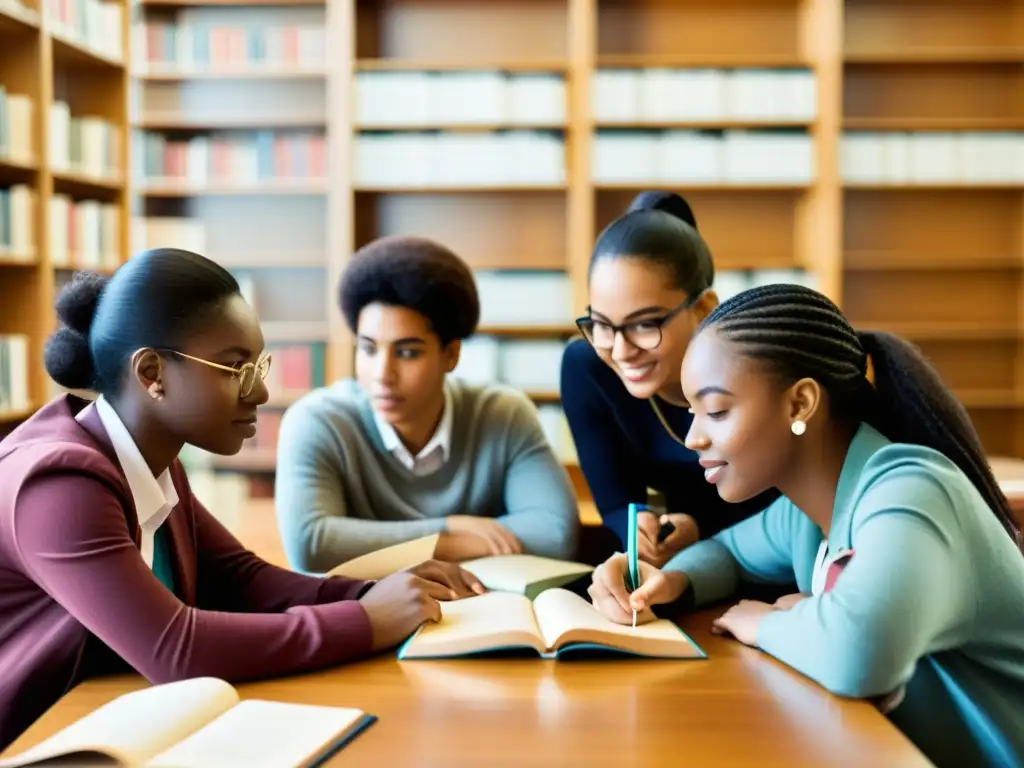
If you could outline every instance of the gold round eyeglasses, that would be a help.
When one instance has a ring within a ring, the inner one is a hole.
[[[176,350],[167,349],[162,351],[174,354],[180,357],[196,362],[230,373],[239,378],[239,398],[244,399],[250,395],[255,385],[258,376],[261,380],[265,380],[270,368],[272,357],[269,352],[262,353],[255,362],[248,362],[237,368],[216,363],[186,354]]]

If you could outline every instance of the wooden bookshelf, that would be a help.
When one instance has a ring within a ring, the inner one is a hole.
[[[962,0],[919,1],[847,0],[844,9],[842,127],[852,135],[881,137],[893,161],[880,179],[856,169],[844,169],[844,308],[857,325],[899,332],[919,345],[968,409],[989,452],[1024,457],[1024,360],[1021,337],[1024,314],[1024,124],[1024,3],[1004,0],[977,5]],[[978,160],[987,143],[1002,136],[1013,137],[1007,148],[993,147],[988,165]],[[868,157],[853,149],[851,166]],[[942,170],[960,161],[958,177]]]
[[[676,189],[688,196],[714,253],[722,296],[761,281],[796,280],[816,287],[841,304],[858,326],[899,331],[920,345],[968,407],[991,453],[1024,457],[1024,0],[665,0],[140,0],[135,32],[133,128],[174,145],[264,132],[323,137],[323,173],[209,178],[183,172],[152,174],[138,143],[130,177],[100,181],[49,172],[46,157],[0,162],[0,182],[27,181],[45,197],[58,190],[122,201],[129,182],[138,217],[179,217],[203,224],[202,238],[181,237],[249,280],[270,339],[279,344],[324,344],[323,375],[327,381],[353,373],[353,341],[337,309],[337,283],[352,251],[380,235],[414,232],[447,243],[476,269],[488,307],[478,336],[500,346],[561,344],[576,335],[572,320],[587,307],[586,270],[595,235],[642,189]],[[26,93],[49,100],[47,67],[78,62],[82,47],[55,40],[29,16],[0,14],[0,39],[18,47],[0,66],[0,82],[14,88],[27,67]],[[22,323],[39,340],[51,314],[52,284],[45,243],[27,264],[0,253],[6,299],[11,282],[39,297]],[[222,54],[179,61],[150,55],[155,35],[145,25],[177,25],[177,46],[195,51],[200,28],[245,28],[265,37],[216,43]],[[539,309],[521,317],[492,311],[498,276],[524,280],[530,274],[561,283]],[[303,28],[311,36],[302,56],[281,55],[284,28]],[[557,409],[557,370],[546,370],[555,386],[522,385],[541,406]],[[231,466],[273,468],[273,454],[263,445]],[[110,83],[123,70],[94,55],[94,77]],[[280,410],[302,391],[290,386],[274,403]],[[44,394],[42,373],[34,373],[33,397]],[[88,91],[105,100],[100,84]]]
[[[23,246],[12,249],[10,243],[0,242],[0,334],[24,337],[27,354],[26,379],[20,391],[28,401],[12,407],[0,407],[0,435],[11,429],[51,397],[55,389],[42,369],[43,344],[55,325],[53,303],[57,281],[66,279],[71,270],[84,266],[110,269],[127,259],[128,205],[125,182],[128,157],[126,53],[129,41],[125,0],[105,3],[91,14],[100,23],[87,34],[61,17],[58,6],[43,7],[35,0],[23,3],[0,0],[0,86],[8,97],[26,97],[31,104],[27,120],[11,128],[12,113],[0,108],[9,140],[14,133],[25,137],[17,156],[10,155],[10,145],[0,151],[0,190],[26,189],[32,198],[31,207],[4,211]],[[62,225],[61,218],[76,216],[74,237],[63,236],[70,224]],[[53,105],[66,104],[63,122]],[[63,143],[56,135],[62,128],[66,133]],[[62,151],[62,144],[70,144],[71,153]]]

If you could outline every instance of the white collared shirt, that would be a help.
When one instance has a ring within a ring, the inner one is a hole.
[[[168,469],[157,478],[152,473],[127,429],[109,402],[101,395],[94,402],[94,406],[109,437],[130,489],[141,529],[141,554],[148,567],[153,567],[154,537],[156,532],[166,520],[172,510],[178,503],[179,499]],[[84,409],[76,418],[81,419],[88,409]]]
[[[419,453],[415,456],[407,449],[392,426],[374,411],[374,419],[385,448],[416,476],[425,476],[437,471],[443,466],[450,454],[453,419],[453,407],[449,390],[445,386],[443,413],[439,424],[433,436]]]

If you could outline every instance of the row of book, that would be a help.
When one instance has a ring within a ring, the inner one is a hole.
[[[31,186],[18,184],[7,188],[0,188],[0,257],[9,261],[32,261],[37,255],[35,231],[36,192]]]
[[[772,284],[795,284],[804,286],[819,291],[819,281],[816,273],[799,268],[787,269],[720,270],[716,272],[713,287],[720,301],[724,301],[746,290]]]
[[[848,182],[901,184],[906,183],[1024,183],[1024,132],[850,132],[843,135],[841,147],[841,171],[843,179]]]
[[[547,339],[524,339],[502,338],[485,335],[475,335],[463,342],[459,363],[452,375],[474,384],[502,383],[521,390],[545,394],[557,392],[559,388],[560,366],[567,340]]]
[[[117,180],[121,179],[121,148],[123,139],[120,127],[102,117],[89,115],[73,115],[69,104],[63,101],[55,101],[50,108],[50,165],[53,170],[76,173],[98,179]]]
[[[649,68],[645,69],[601,69],[593,74],[592,111],[597,122],[624,123],[662,122],[767,121],[793,122],[814,120],[817,112],[816,78],[812,70],[787,68],[691,69]]]
[[[481,326],[511,326],[515,327],[532,326],[570,326],[574,319],[571,280],[566,272],[557,270],[480,270],[474,272],[481,309],[480,322]]]
[[[591,179],[598,184],[634,183],[645,184],[656,182],[677,184],[692,183],[748,185],[767,184],[811,184],[816,174],[816,161],[813,139],[806,132],[795,130],[664,131],[613,130],[598,132],[592,144]]]
[[[22,163],[28,163],[34,160],[32,127],[33,123],[33,101],[28,96],[11,92],[0,82],[0,162],[5,160]]]
[[[63,268],[113,270],[122,262],[121,211],[117,204],[101,202],[96,200],[75,200],[65,195],[57,194],[50,199],[50,258],[54,267]]]
[[[138,54],[137,63],[139,73],[177,73],[294,70],[323,68],[326,60],[326,35],[323,25],[267,25],[247,24],[243,26],[197,23],[182,24],[160,21],[150,21],[135,27]]]
[[[354,116],[357,125],[411,126],[422,125],[561,125],[565,123],[567,98],[564,76],[550,73],[458,72],[406,72],[364,71],[356,74]]]
[[[275,131],[266,130],[216,133],[184,139],[174,139],[160,133],[142,132],[132,147],[135,172],[149,184],[175,184],[198,188],[210,185],[238,185],[267,183],[281,180],[324,181],[327,175],[327,155],[326,138],[323,133],[300,131]]]
[[[26,335],[16,334],[0,334],[0,416],[6,413],[20,413],[30,408],[29,389],[29,339]]]
[[[531,131],[508,131],[477,133],[362,133],[355,138],[353,181],[357,186],[406,187],[561,185],[566,180],[565,143],[561,135]]]
[[[124,28],[124,3],[114,0],[46,0],[47,23],[51,32],[71,40],[109,59],[120,61],[124,54],[123,36]]]

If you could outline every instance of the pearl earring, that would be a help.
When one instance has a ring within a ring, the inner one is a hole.
[[[163,391],[161,387],[158,382],[153,382],[148,389],[149,394],[152,398],[157,400],[162,399],[163,395]]]
[[[794,435],[799,436],[804,434],[806,430],[806,423],[802,420],[799,419],[791,423],[791,430]]]

